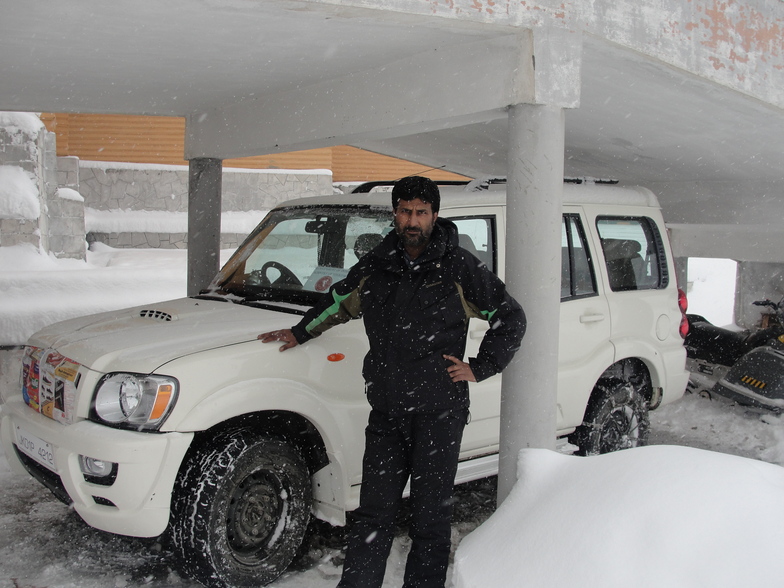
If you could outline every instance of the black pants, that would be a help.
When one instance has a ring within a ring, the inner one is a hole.
[[[360,505],[356,511],[348,541],[347,553],[339,588],[381,588],[383,581],[386,563],[394,537],[396,515],[406,483],[411,479],[410,505],[411,517],[409,532],[412,543],[405,570],[404,588],[444,588],[451,546],[451,526],[453,487],[462,435],[467,419],[467,408],[438,414],[415,414],[399,417],[392,417],[380,411],[371,411],[367,428]]]

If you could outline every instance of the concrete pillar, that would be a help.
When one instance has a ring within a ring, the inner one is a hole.
[[[509,108],[509,156],[507,178],[507,235],[506,282],[511,293],[522,305],[528,317],[527,331],[520,350],[511,365],[504,371],[502,388],[498,499],[500,504],[506,497],[517,479],[517,460],[520,449],[533,447],[554,449],[556,432],[558,341],[560,302],[561,226],[563,188],[565,112],[559,106],[520,104]]]
[[[188,273],[187,294],[191,296],[199,293],[203,288],[207,287],[219,268],[219,259],[221,223],[222,160],[210,158],[196,158],[189,160],[188,212]]]

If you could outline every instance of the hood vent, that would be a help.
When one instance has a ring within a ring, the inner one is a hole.
[[[139,316],[142,318],[147,318],[158,321],[163,322],[171,322],[173,319],[172,315],[166,312],[158,310],[148,309],[144,309],[140,311]]]

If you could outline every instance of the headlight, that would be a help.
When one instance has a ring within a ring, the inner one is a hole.
[[[175,378],[163,376],[126,373],[113,373],[102,378],[96,389],[92,413],[102,422],[119,427],[143,430],[154,430],[160,427],[175,404],[178,392],[178,383]]]

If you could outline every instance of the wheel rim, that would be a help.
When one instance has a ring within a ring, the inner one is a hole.
[[[263,472],[256,472],[246,477],[236,488],[230,499],[226,522],[228,544],[237,559],[248,565],[256,565],[266,557],[268,549],[274,541],[274,535],[282,518],[285,507],[282,489],[277,480]]]

